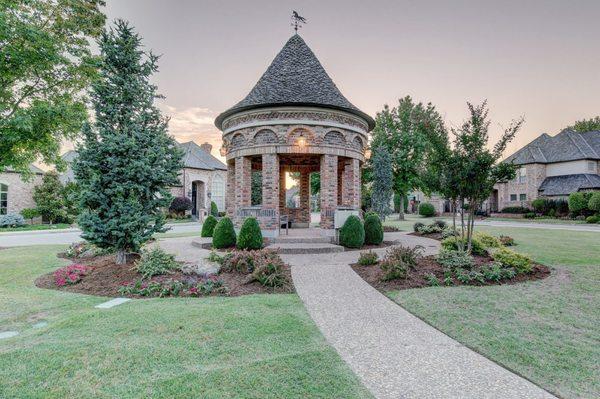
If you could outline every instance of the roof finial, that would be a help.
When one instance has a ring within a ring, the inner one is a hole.
[[[300,16],[295,10],[293,10],[291,20],[292,18],[292,22],[291,25],[294,29],[297,35],[297,33],[299,28],[303,27],[302,26],[301,24],[305,24],[307,21],[304,17]]]

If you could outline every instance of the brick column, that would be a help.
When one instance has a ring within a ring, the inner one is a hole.
[[[284,167],[280,165],[279,170],[279,192],[278,196],[279,204],[279,212],[283,215],[287,214],[286,193],[286,178],[285,171]]]
[[[348,206],[356,208],[360,207],[360,184],[361,179],[360,170],[360,162],[356,159],[347,159],[344,163],[343,179],[342,186],[342,203],[344,206]]]
[[[237,157],[235,160],[235,218],[236,226],[241,226],[243,217],[239,216],[240,208],[251,206],[251,160],[247,157]]]
[[[276,230],[278,227],[280,200],[279,202],[280,184],[280,170],[278,154],[262,154],[262,201],[261,216],[260,220],[262,228],[266,230]]]
[[[306,223],[310,226],[310,171],[306,169],[302,170],[300,175],[299,190],[299,194],[300,218],[299,223]]]
[[[235,183],[235,160],[227,163],[227,176],[226,191],[225,202],[226,212],[229,217],[233,218],[235,214],[235,198],[236,194]]]
[[[345,162],[340,162],[340,159],[338,159],[338,163],[337,184],[337,201],[338,205],[344,205],[344,198],[343,196],[344,192],[344,188],[343,186],[344,178]]]
[[[332,229],[334,226],[334,214],[337,207],[338,192],[338,156],[334,155],[324,155],[321,157],[320,172],[321,181],[320,190],[321,216],[320,227],[326,229]]]

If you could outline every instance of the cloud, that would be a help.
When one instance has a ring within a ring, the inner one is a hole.
[[[222,140],[221,132],[214,126],[215,112],[207,108],[197,107],[179,108],[171,106],[165,104],[160,107],[165,115],[170,117],[169,126],[169,133],[175,137],[179,142],[193,141],[199,144],[208,142],[214,146],[212,152],[214,156],[220,157],[219,152],[221,146]]]

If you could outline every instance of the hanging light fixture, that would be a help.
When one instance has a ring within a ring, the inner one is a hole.
[[[297,140],[297,145],[300,147],[305,147],[307,143],[302,131],[301,131],[299,136]]]

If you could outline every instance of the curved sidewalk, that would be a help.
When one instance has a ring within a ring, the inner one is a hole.
[[[311,316],[328,341],[359,377],[367,388],[378,398],[555,398],[551,394],[471,350],[420,320],[364,282],[347,264],[357,259],[358,251],[337,254],[319,255],[285,256],[286,261],[292,265],[292,275],[296,289]],[[436,253],[438,243],[432,240],[411,236],[393,234],[405,245],[424,245],[427,254]]]

